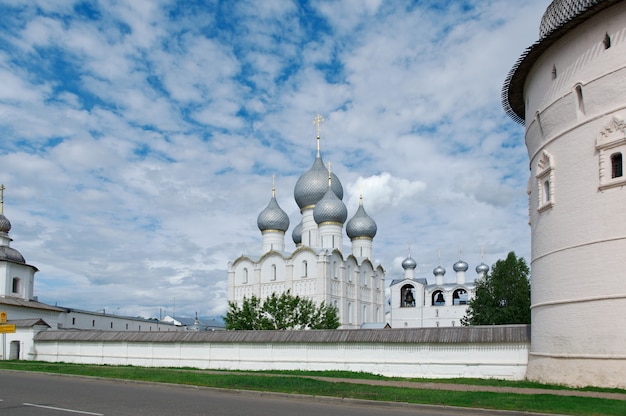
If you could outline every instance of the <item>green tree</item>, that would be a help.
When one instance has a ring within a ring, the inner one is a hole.
[[[263,302],[254,295],[249,298],[245,298],[240,307],[234,302],[229,302],[229,310],[224,318],[227,329],[242,330],[263,330],[278,329],[282,330],[299,329],[336,329],[340,325],[337,309],[322,302],[318,307],[311,299],[292,295],[287,291],[278,296],[275,292]]]
[[[490,272],[482,279],[476,282],[476,296],[470,301],[466,314],[461,320],[462,325],[492,325],[515,324],[529,324],[531,319],[530,306],[530,292],[529,269],[524,259],[516,256],[514,252],[510,252],[504,260],[498,260]]]

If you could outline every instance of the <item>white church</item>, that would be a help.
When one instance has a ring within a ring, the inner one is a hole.
[[[476,289],[476,281],[485,277],[490,267],[483,262],[476,267],[476,279],[468,280],[467,273],[469,266],[465,261],[460,260],[453,264],[455,274],[453,282],[445,280],[446,269],[440,265],[433,270],[434,282],[430,283],[426,277],[417,277],[415,273],[417,262],[410,255],[401,262],[404,273],[402,278],[393,280],[390,284],[389,308],[390,306],[389,321],[391,328],[455,327],[461,325],[461,320],[465,315],[470,301],[475,297]]]
[[[263,300],[273,293],[280,294],[287,291],[294,295],[304,296],[313,300],[319,305],[323,303],[337,307],[342,329],[360,328],[363,324],[385,323],[385,272],[382,266],[373,261],[373,240],[377,231],[376,222],[366,213],[361,196],[359,206],[353,217],[347,221],[347,209],[343,201],[343,187],[338,177],[325,166],[320,151],[320,124],[323,119],[319,115],[315,121],[317,125],[317,155],[311,168],[300,176],[295,186],[294,196],[301,213],[301,222],[293,228],[292,239],[297,248],[292,252],[285,251],[285,236],[290,224],[289,217],[276,202],[274,186],[268,206],[258,215],[257,224],[262,234],[262,248],[257,254],[242,255],[228,265],[228,300],[239,304],[253,295]],[[344,250],[344,225],[351,244],[350,252]]]

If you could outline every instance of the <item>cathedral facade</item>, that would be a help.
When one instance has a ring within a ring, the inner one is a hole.
[[[541,21],[539,40],[525,51],[511,71],[503,89],[504,108],[512,118],[525,126],[525,137],[530,163],[530,177],[528,187],[531,236],[531,285],[532,338],[527,371],[527,378],[548,383],[626,387],[626,332],[623,327],[626,316],[626,274],[623,259],[626,248],[626,222],[620,215],[626,204],[626,179],[623,163],[626,150],[626,2],[611,0],[555,0],[548,7]]]
[[[300,209],[301,220],[293,229],[291,235],[296,248],[291,252],[285,251],[285,237],[290,225],[289,217],[277,204],[274,188],[268,206],[258,215],[257,224],[262,236],[262,247],[257,255],[243,255],[228,264],[228,300],[239,304],[253,295],[261,299],[288,291],[292,294],[310,298],[319,305],[323,303],[337,307],[342,328],[359,328],[365,323],[385,322],[385,272],[382,266],[374,263],[372,256],[374,238],[377,231],[377,223],[366,213],[361,196],[358,209],[352,218],[347,219],[347,209],[343,201],[343,188],[339,178],[326,167],[321,157],[319,129],[318,123],[317,155],[311,168],[300,176],[294,188],[294,198]],[[350,251],[344,251],[344,225],[351,247]]]

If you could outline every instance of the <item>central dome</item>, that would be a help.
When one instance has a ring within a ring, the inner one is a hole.
[[[294,190],[294,197],[298,205],[301,210],[307,207],[313,207],[323,198],[328,188],[328,171],[323,162],[321,156],[318,155],[315,160],[312,166],[308,171],[301,175],[296,184]],[[331,172],[331,186],[333,191],[339,200],[343,200],[343,188],[337,176]]]
[[[314,219],[318,225],[323,223],[330,222],[339,223],[343,224],[347,218],[347,209],[345,205],[337,196],[331,186],[327,186],[327,191],[321,200],[319,200],[315,206],[313,213]]]

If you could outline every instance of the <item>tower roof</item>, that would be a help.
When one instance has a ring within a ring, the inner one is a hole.
[[[259,214],[257,221],[258,228],[262,231],[273,230],[286,232],[289,227],[289,223],[290,223],[288,215],[281,209],[275,198],[275,189],[273,185],[272,190],[272,197],[266,208]]]
[[[377,232],[377,227],[376,223],[366,212],[363,206],[363,199],[361,195],[358,209],[352,218],[348,222],[346,226],[346,232],[349,238],[354,238],[363,237],[374,238]]]
[[[508,74],[502,89],[502,104],[506,113],[517,123],[524,124],[525,116],[524,86],[526,78],[534,64],[541,54],[567,33],[574,28],[599,12],[621,1],[619,0],[554,0],[547,8],[542,18],[539,35],[540,39],[524,51]]]

